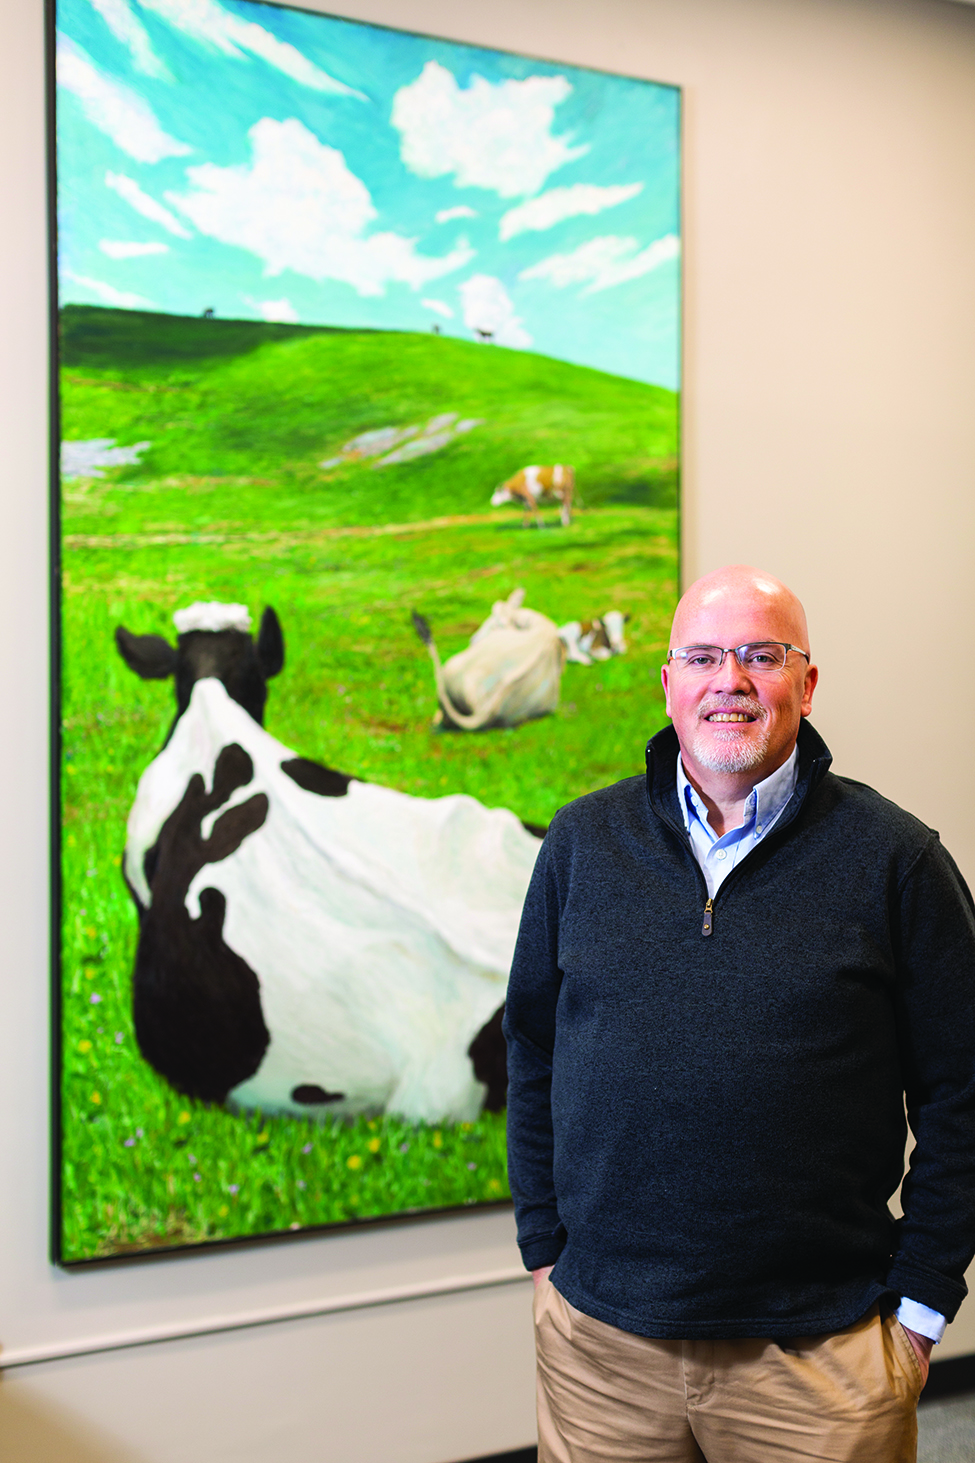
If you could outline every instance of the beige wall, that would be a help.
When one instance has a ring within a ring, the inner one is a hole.
[[[738,558],[760,562],[795,585],[806,600],[823,677],[816,717],[844,772],[870,781],[939,828],[970,878],[975,877],[972,736],[975,688],[966,648],[975,620],[975,152],[975,10],[928,0],[683,0],[347,0],[346,14],[681,84],[686,94],[687,303],[685,577]],[[509,1215],[488,1215],[79,1275],[62,1276],[46,1263],[47,1134],[45,666],[46,314],[41,0],[1,0],[0,193],[0,414],[0,603],[7,702],[0,732],[6,777],[0,887],[1,1068],[5,1119],[0,1130],[0,1338],[8,1358],[88,1346],[108,1336],[203,1327],[382,1291],[401,1294],[510,1273],[516,1263]],[[512,1283],[9,1368],[0,1384],[0,1450],[11,1463],[244,1463],[444,1462],[526,1444],[532,1436],[527,1284]],[[975,1301],[945,1343],[947,1352],[975,1351]]]

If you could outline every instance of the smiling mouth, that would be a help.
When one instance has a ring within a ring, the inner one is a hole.
[[[705,720],[710,723],[750,723],[755,721],[755,717],[744,713],[736,712],[717,712],[707,715]]]

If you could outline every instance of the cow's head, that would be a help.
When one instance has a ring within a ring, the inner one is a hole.
[[[263,724],[267,680],[280,672],[284,663],[284,642],[279,620],[273,608],[265,608],[256,642],[250,632],[250,615],[244,606],[198,602],[173,615],[178,634],[175,647],[159,635],[134,635],[121,625],[115,631],[116,646],[128,667],[144,679],[176,678],[177,720],[189,704],[195,682],[210,676],[219,679],[227,691],[259,724]]]

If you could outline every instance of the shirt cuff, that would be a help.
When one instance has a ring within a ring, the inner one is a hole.
[[[943,1315],[928,1307],[904,1296],[896,1313],[897,1320],[908,1329],[926,1337],[936,1344],[940,1343],[946,1328],[946,1321]]]

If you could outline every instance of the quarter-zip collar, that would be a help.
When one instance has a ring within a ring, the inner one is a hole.
[[[678,738],[673,726],[668,725],[647,743],[646,754],[648,800],[651,810],[669,826],[689,848],[689,841],[678,801],[677,786],[677,763],[680,753]],[[829,770],[832,759],[828,747],[806,718],[800,724],[797,740],[798,766],[795,790],[769,836],[779,833],[797,816],[807,798]]]

